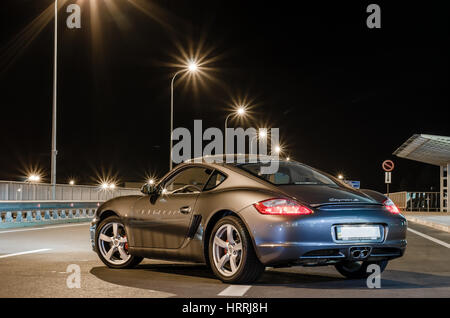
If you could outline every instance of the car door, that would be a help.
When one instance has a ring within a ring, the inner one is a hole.
[[[202,166],[195,166],[181,169],[173,174],[168,176],[167,180],[163,180],[160,185],[162,190],[161,194],[152,196],[145,196],[138,200],[133,209],[134,219],[134,235],[136,246],[140,247],[155,248],[179,248],[185,239],[194,214],[197,200],[212,171],[212,170]]]

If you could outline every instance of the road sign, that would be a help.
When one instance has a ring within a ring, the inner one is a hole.
[[[391,172],[385,172],[385,182],[386,184],[390,184],[391,182]]]
[[[392,160],[385,160],[384,162],[383,160],[382,166],[383,170],[387,172],[391,172],[394,168],[394,164]]]
[[[360,189],[360,181],[345,180],[344,182],[353,187],[353,188]]]

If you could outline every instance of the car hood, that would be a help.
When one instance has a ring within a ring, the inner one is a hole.
[[[312,206],[316,206],[326,204],[378,204],[377,202],[363,193],[356,190],[333,186],[323,185],[281,185],[277,187],[287,194],[302,202],[303,202]]]

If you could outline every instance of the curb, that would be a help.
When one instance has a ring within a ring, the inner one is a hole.
[[[415,217],[409,216],[405,216],[408,221],[412,222],[426,226],[443,231],[449,233],[450,233],[450,226],[445,225],[430,221],[425,220]]]
[[[21,222],[14,222],[0,223],[0,229],[6,229],[15,228],[28,227],[44,225],[65,224],[69,223],[73,223],[88,222],[92,220],[92,217],[88,217],[86,218],[76,218],[70,219],[48,220],[43,221]]]

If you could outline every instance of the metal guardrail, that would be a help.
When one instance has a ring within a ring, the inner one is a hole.
[[[389,196],[394,203],[395,203],[397,207],[404,211],[430,212],[435,212],[440,211],[440,192],[408,192],[404,191],[400,192],[390,193]]]
[[[131,195],[140,193],[139,189],[131,188],[123,188],[117,187],[113,189],[103,189],[97,186],[69,185],[57,184],[55,187],[55,200],[89,201],[94,200],[105,201],[118,196]],[[9,181],[0,181],[0,201],[51,200],[52,200],[52,184]]]
[[[8,225],[24,225],[33,223],[44,224],[56,221],[89,219],[92,218],[96,210],[103,201],[18,201],[0,201],[0,227],[8,227]]]

